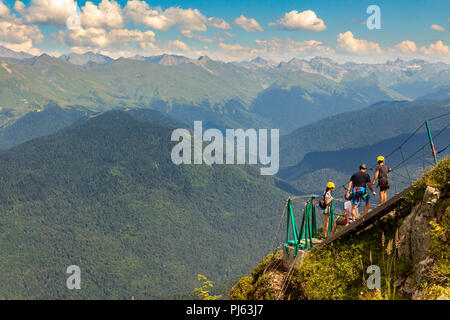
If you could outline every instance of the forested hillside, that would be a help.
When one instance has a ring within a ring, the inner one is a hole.
[[[0,297],[8,299],[101,298],[164,298],[185,296],[197,283],[197,273],[206,274],[219,285],[246,270],[263,256],[272,244],[280,209],[288,194],[276,187],[279,183],[274,177],[262,177],[256,168],[241,166],[173,165],[170,158],[171,145],[170,136],[172,129],[137,120],[125,112],[113,111],[87,118],[71,128],[46,137],[38,138],[0,153],[0,266]],[[66,267],[74,264],[81,267],[82,290],[69,291],[66,287]]]

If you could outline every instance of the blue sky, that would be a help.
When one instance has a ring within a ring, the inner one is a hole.
[[[295,57],[327,56],[339,61],[380,61],[397,57],[449,61],[450,19],[450,1],[354,1],[290,1],[248,0],[205,1],[195,0],[184,1],[96,0],[91,1],[59,0],[0,0],[0,44],[10,48],[35,53],[47,51],[55,55],[64,53],[93,51],[114,56],[151,55],[167,52],[196,57],[205,54],[220,60],[246,60],[258,56],[279,61]],[[369,30],[365,23],[370,15],[366,13],[367,7],[373,3],[380,8],[381,29]],[[65,22],[75,6],[79,8],[80,25],[78,29],[68,29]]]

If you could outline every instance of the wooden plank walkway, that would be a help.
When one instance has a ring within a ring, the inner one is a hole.
[[[325,239],[319,244],[311,249],[319,248],[324,245],[328,244],[338,239],[348,236],[357,232],[367,227],[371,224],[380,219],[387,214],[397,207],[404,196],[405,196],[413,190],[413,184],[405,189],[398,193],[381,205],[372,210],[368,212],[368,214],[358,219],[353,223],[345,227],[334,234],[330,236]]]

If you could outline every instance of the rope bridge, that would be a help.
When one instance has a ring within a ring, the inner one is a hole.
[[[293,248],[293,253],[292,262],[289,267],[279,292],[278,299],[282,296],[285,291],[296,264],[297,257],[299,250],[308,250],[318,248],[339,239],[357,232],[367,227],[387,214],[397,207],[402,199],[413,190],[413,186],[414,182],[407,167],[408,162],[422,158],[423,168],[425,172],[425,162],[430,163],[433,165],[437,163],[437,155],[443,153],[448,147],[450,141],[445,142],[439,151],[436,150],[433,140],[435,139],[448,129],[450,123],[448,123],[436,134],[433,137],[429,128],[429,122],[450,115],[449,112],[427,120],[410,134],[404,141],[385,157],[385,159],[390,157],[395,153],[399,151],[402,159],[392,170],[395,178],[402,179],[404,184],[410,185],[398,193],[389,199],[352,223],[344,227],[336,233],[331,234],[335,223],[335,203],[336,199],[331,201],[328,224],[327,237],[313,248],[313,238],[317,238],[316,208],[318,195],[308,195],[292,197],[287,199],[280,222],[279,229],[286,213],[286,239],[284,243],[284,248],[286,252],[286,257],[290,258],[290,248]],[[428,142],[413,152],[405,156],[404,146],[425,124],[428,136]],[[293,208],[292,201],[299,198],[308,198],[304,207],[302,221],[299,229],[297,226]],[[279,248],[278,246],[272,254],[271,262],[267,266],[264,271],[265,272],[279,268],[282,263],[280,259],[274,263],[275,253]],[[428,144],[431,148],[433,162],[429,162],[425,158],[425,149]],[[397,172],[400,168],[406,168],[407,177]],[[368,170],[372,170],[377,166],[375,165]],[[345,184],[341,185],[345,188]]]
[[[449,122],[436,134],[432,136],[429,126],[429,122],[438,119],[449,116],[450,112],[443,114],[427,120],[414,130],[410,135],[388,154],[385,158],[389,158],[398,151],[401,155],[401,161],[392,168],[393,180],[399,181],[410,186],[398,193],[384,203],[371,210],[369,213],[343,228],[338,232],[330,236],[335,223],[335,202],[340,200],[332,200],[330,207],[328,226],[327,238],[318,245],[319,247],[349,234],[356,232],[369,225],[396,207],[399,201],[407,194],[411,191],[413,180],[408,169],[407,164],[422,157],[423,170],[425,171],[425,162],[430,163],[433,165],[437,163],[437,155],[447,150],[448,144],[442,149],[438,151],[435,148],[433,141],[449,128],[450,124]],[[317,237],[316,208],[318,208],[316,199],[319,195],[306,195],[289,198],[286,203],[283,213],[283,219],[285,212],[287,219],[286,240],[284,244],[286,251],[286,255],[289,259],[289,247],[294,247],[294,259],[299,250],[308,250],[313,248],[313,243],[312,239]],[[409,140],[421,130],[425,125],[428,136],[428,142],[423,145],[415,151],[406,153],[404,147]],[[296,223],[292,202],[292,201],[298,198],[309,198],[306,202],[304,209],[300,227]],[[425,159],[425,148],[429,145],[431,148],[431,153],[434,161],[430,162]],[[407,176],[398,173],[399,168],[405,168]],[[374,170],[375,165],[368,170]],[[345,188],[345,184],[341,185]]]

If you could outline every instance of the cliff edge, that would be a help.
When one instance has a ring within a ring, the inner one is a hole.
[[[229,298],[233,300],[320,299],[450,299],[450,266],[449,262],[450,214],[450,158],[446,158],[429,170],[414,184],[411,192],[401,199],[397,207],[379,220],[355,234],[337,240],[321,247],[300,253],[302,260],[295,265],[287,266],[284,258],[285,254],[283,250],[269,254],[249,275],[241,278],[231,290]],[[376,271],[377,266],[379,271],[378,286]]]

